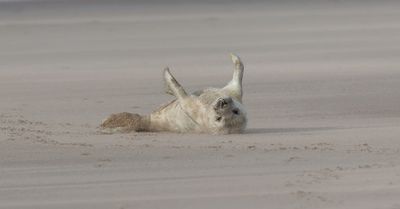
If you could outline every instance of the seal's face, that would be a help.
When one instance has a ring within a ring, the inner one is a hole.
[[[209,109],[209,113],[207,114],[208,118],[208,123],[209,129],[211,129],[213,133],[217,134],[221,134],[238,133],[242,132],[245,128],[247,120],[245,111],[241,104],[230,97],[220,97],[214,101]]]

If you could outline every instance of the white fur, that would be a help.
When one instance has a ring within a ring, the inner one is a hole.
[[[155,131],[161,131],[203,133],[221,134],[238,133],[242,132],[245,128],[247,123],[247,117],[246,112],[242,104],[242,80],[244,69],[243,64],[238,56],[231,54],[231,59],[235,66],[232,80],[224,87],[220,89],[214,88],[207,88],[189,95],[173,76],[168,68],[164,68],[164,80],[166,84],[166,92],[175,96],[176,99],[154,111],[148,116],[140,116],[136,114],[124,113],[126,114],[115,114],[108,119],[101,125],[108,133],[111,126],[111,131],[120,130]],[[119,127],[118,123],[134,127]]]

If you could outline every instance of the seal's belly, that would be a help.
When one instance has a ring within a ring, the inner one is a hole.
[[[176,99],[168,104],[160,108],[151,114],[150,118],[152,129],[156,131],[164,131],[185,132],[201,132],[201,128],[182,108]]]

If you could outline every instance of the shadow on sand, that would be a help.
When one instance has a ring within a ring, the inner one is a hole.
[[[246,134],[262,134],[281,133],[286,133],[305,132],[324,131],[331,130],[339,129],[343,129],[344,128],[336,127],[305,127],[303,128],[299,127],[297,128],[251,128],[246,130],[245,133]]]

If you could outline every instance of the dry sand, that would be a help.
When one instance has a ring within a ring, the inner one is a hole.
[[[279,1],[242,3],[225,1],[214,3],[161,2],[97,1],[57,1],[56,3],[36,2],[0,3],[0,208],[86,208],[120,209],[125,208],[304,208],[399,209],[400,205],[400,3],[393,1],[297,1]],[[184,86],[192,91],[208,86],[222,86],[230,79],[233,67],[229,59],[229,51],[240,55],[245,63],[244,100],[250,118],[246,134],[219,136],[160,133],[141,133],[106,135],[99,134],[96,128],[102,119],[111,113],[124,111],[146,113],[173,98],[162,92],[161,71],[168,64]]]

